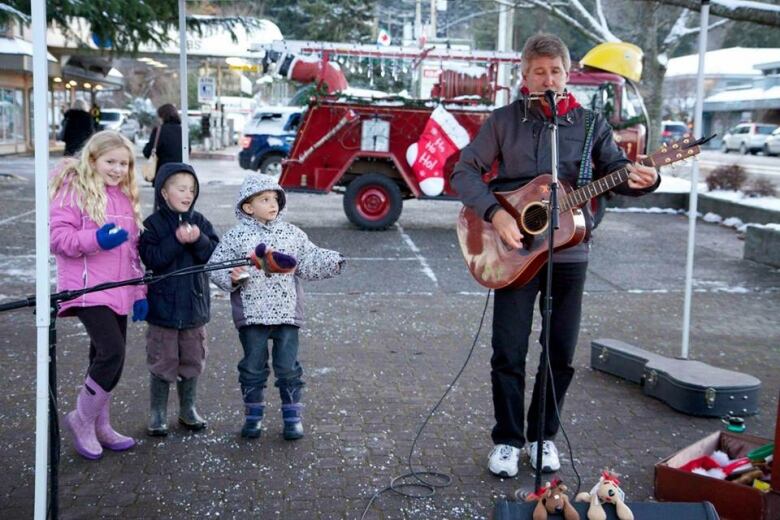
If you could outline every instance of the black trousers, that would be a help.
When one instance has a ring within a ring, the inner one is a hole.
[[[491,375],[494,411],[496,422],[492,432],[492,438],[495,444],[506,444],[519,448],[526,442],[552,439],[557,433],[560,425],[555,413],[551,381],[549,374],[546,395],[545,418],[543,435],[539,435],[537,423],[540,381],[541,355],[528,416],[527,435],[524,435],[524,403],[526,362],[535,304],[538,294],[540,314],[544,313],[547,270],[546,265],[536,277],[523,287],[497,290],[495,294],[492,342]],[[565,395],[574,373],[572,362],[577,342],[580,323],[582,295],[586,278],[587,263],[554,263],[552,282],[552,307],[549,354],[555,393],[559,411],[562,407]],[[542,324],[543,329],[539,339],[541,344],[544,339],[545,332]]]
[[[75,314],[84,325],[90,338],[89,363],[87,374],[108,393],[118,384],[124,366],[126,343],[127,316],[117,314],[107,306],[73,308]]]

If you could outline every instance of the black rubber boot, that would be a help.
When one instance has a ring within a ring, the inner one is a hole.
[[[147,433],[150,436],[165,436],[168,434],[167,418],[167,404],[169,393],[169,383],[157,377],[153,374],[150,374],[150,418]]]
[[[180,406],[178,421],[186,428],[193,431],[198,431],[203,429],[207,426],[207,422],[200,416],[195,408],[197,381],[197,377],[186,379],[181,379],[177,381],[177,388],[179,396]]]

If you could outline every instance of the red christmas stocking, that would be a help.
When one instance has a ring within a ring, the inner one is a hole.
[[[431,197],[440,195],[444,188],[444,165],[448,157],[457,151],[465,147],[470,141],[470,137],[464,127],[460,125],[453,115],[439,105],[433,112],[417,142],[411,145],[407,150],[407,161],[412,167],[422,192],[426,195]]]

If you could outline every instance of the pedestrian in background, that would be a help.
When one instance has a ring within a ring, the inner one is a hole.
[[[64,156],[75,156],[79,151],[87,140],[95,131],[95,125],[94,120],[89,111],[89,107],[86,101],[82,99],[76,99],[71,108],[65,112],[62,122],[61,135],[62,139],[65,143]]]
[[[158,172],[163,165],[169,163],[182,163],[182,136],[181,119],[177,110],[173,104],[163,104],[158,108],[157,113],[160,120],[161,124],[153,129],[148,142],[143,149],[143,155],[148,159],[151,155],[154,149],[157,156],[156,172]],[[159,132],[159,140],[157,135]]]
[[[151,436],[167,436],[167,404],[170,384],[176,381],[180,405],[178,421],[188,429],[195,431],[205,428],[207,423],[198,413],[195,406],[198,378],[204,369],[207,350],[205,324],[210,320],[210,293],[208,277],[203,271],[185,275],[170,277],[150,285],[148,297],[149,305],[147,339],[147,362],[150,373],[150,419],[147,433]],[[199,192],[199,185],[195,170],[187,163],[166,163],[159,171],[155,180],[155,212],[144,221],[144,230],[140,239],[140,255],[146,267],[155,275],[161,275],[207,263],[219,240],[210,222],[194,208]]]
[[[52,177],[50,185],[50,246],[57,263],[57,291],[78,290],[104,283],[143,277],[138,250],[139,233],[141,226],[140,198],[134,171],[134,151],[132,143],[116,131],[103,131],[92,136],[86,144],[78,162],[70,160]],[[122,373],[126,349],[127,315],[132,311],[134,321],[145,319],[148,308],[146,300],[146,286],[120,286],[97,292],[91,292],[60,304],[58,316],[77,316],[84,326],[90,339],[89,362],[86,377],[77,398],[76,409],[67,414],[65,422],[73,434],[76,451],[87,459],[100,459],[104,448],[116,451],[128,450],[136,444],[133,438],[119,434],[111,428],[109,413],[111,393],[118,383]]]
[[[309,280],[325,279],[340,274],[344,260],[340,253],[315,246],[299,228],[283,220],[282,216],[286,201],[285,193],[276,181],[265,175],[251,175],[246,177],[240,189],[235,209],[238,224],[227,232],[209,260],[210,264],[247,256],[247,252],[253,252],[264,269],[247,271],[245,267],[210,272],[211,278],[217,286],[231,293],[232,314],[245,355],[238,365],[240,382],[245,408],[245,422],[241,432],[242,437],[255,438],[260,436],[265,407],[264,392],[269,374],[268,341],[273,340],[272,363],[281,400],[284,440],[294,440],[303,437],[302,414],[303,369],[298,360],[299,329],[303,323],[303,294],[300,279]]]

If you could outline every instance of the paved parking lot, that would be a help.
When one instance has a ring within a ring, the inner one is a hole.
[[[259,442],[239,438],[242,414],[236,367],[241,352],[226,297],[216,292],[209,326],[210,352],[200,394],[200,412],[209,420],[208,430],[194,435],[175,426],[175,391],[170,402],[171,435],[162,440],[145,437],[148,390],[142,324],[130,325],[126,369],[114,397],[116,427],[141,441],[130,453],[107,453],[100,462],[87,462],[76,455],[69,437],[63,435],[60,497],[62,518],[359,518],[373,493],[405,470],[410,446],[420,424],[465,361],[485,303],[486,292],[469,277],[459,253],[453,224],[458,203],[407,201],[399,224],[386,232],[366,233],[352,228],[344,217],[339,196],[290,194],[288,219],[302,227],[317,244],[342,251],[348,258],[347,270],[337,279],[305,284],[307,322],[303,330],[301,357],[307,381],[304,418],[308,436],[294,444],[282,440],[278,397],[269,391],[268,418]],[[589,369],[590,340],[601,337],[616,338],[672,357],[680,351],[687,217],[673,214],[609,213],[597,234],[589,274],[575,376],[562,417],[584,489],[592,484],[605,466],[619,471],[629,500],[652,499],[654,463],[722,426],[719,420],[677,414],[661,402],[643,396],[639,387]],[[748,433],[768,437],[773,433],[780,381],[780,345],[776,322],[780,311],[780,271],[742,260],[742,243],[732,229],[701,223],[697,226],[696,274],[690,351],[695,359],[755,375],[763,381],[759,415],[747,419]],[[452,485],[421,501],[385,493],[375,501],[368,519],[488,519],[494,501],[534,482],[526,460],[517,479],[496,479],[486,469],[492,414],[489,380],[489,324],[481,333],[473,357],[455,388],[425,429],[412,460],[415,465],[451,474]],[[0,463],[3,468],[0,508],[6,518],[26,518],[32,515],[34,472],[35,322],[30,310],[0,313]],[[31,158],[4,164],[21,178],[0,180],[0,302],[34,293],[34,193]],[[243,173],[232,162],[194,161],[203,181],[198,207],[223,234],[233,223],[233,199]],[[71,409],[86,365],[87,335],[75,319],[58,320],[58,386],[61,413]],[[561,476],[572,487],[577,486],[570,455],[564,452]],[[152,191],[143,187],[144,211],[148,212]]]

